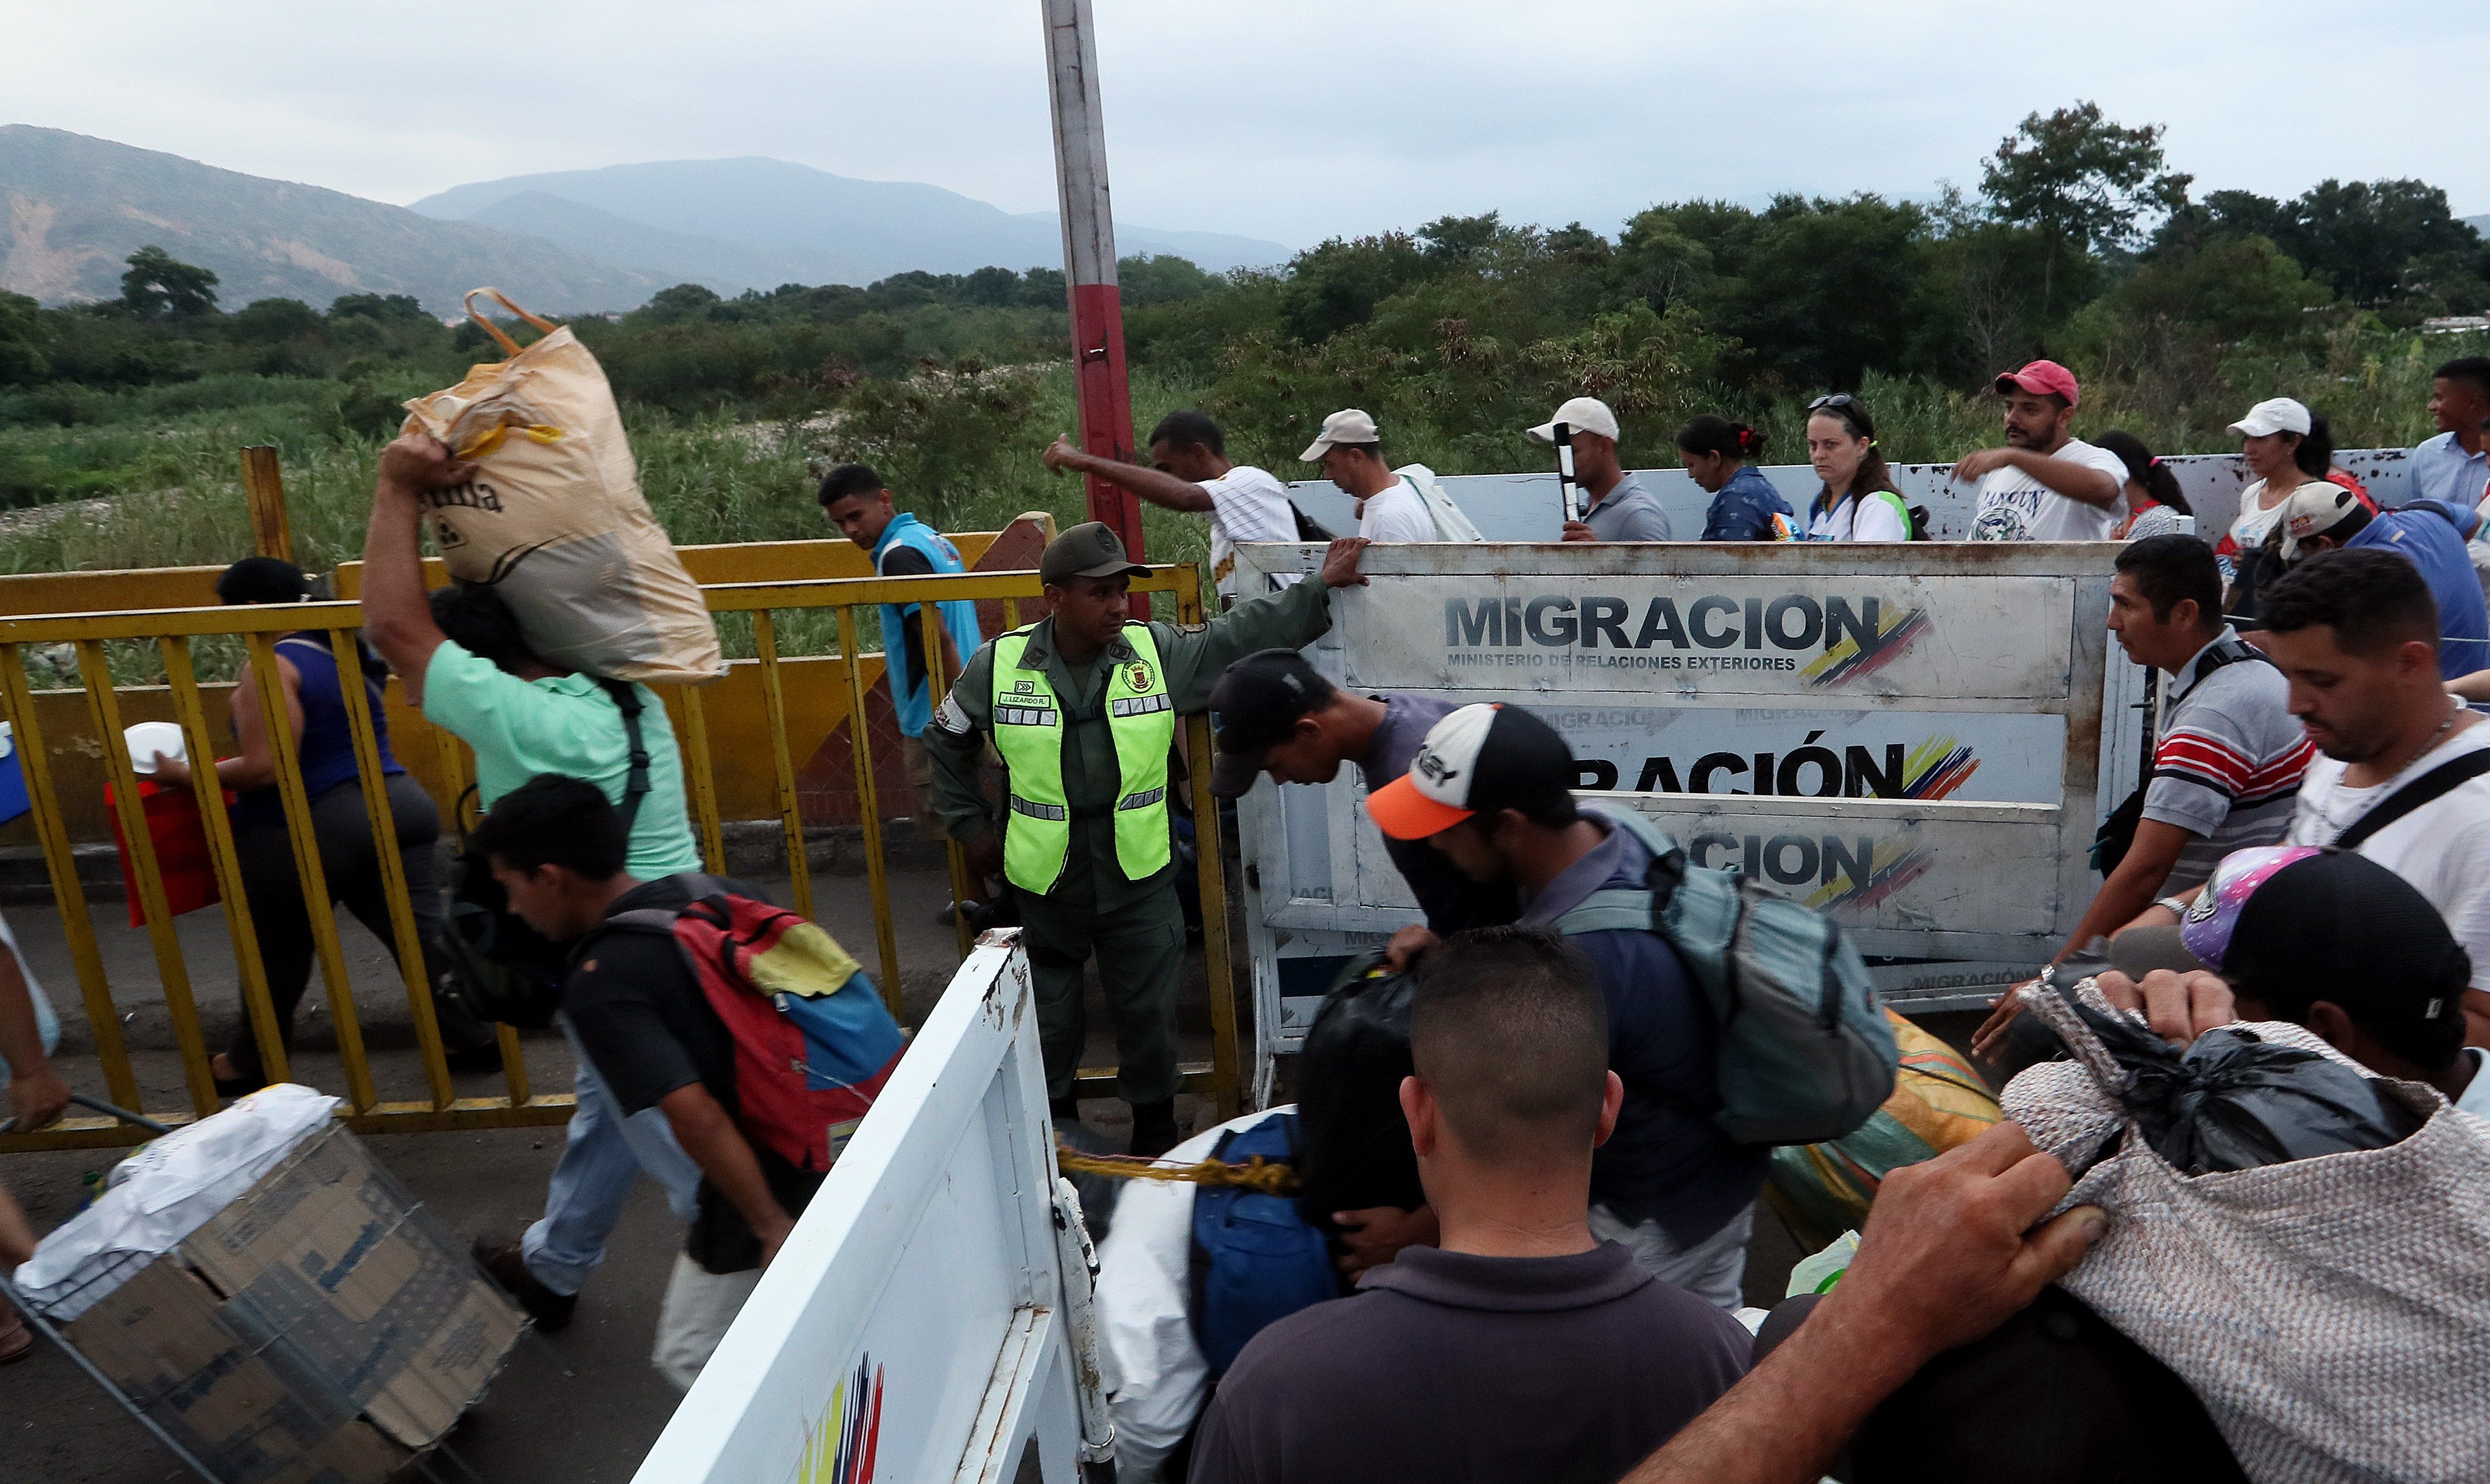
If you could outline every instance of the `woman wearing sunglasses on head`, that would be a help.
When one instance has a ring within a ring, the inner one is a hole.
[[[1903,542],[1911,539],[1909,512],[1892,479],[1885,458],[1875,447],[1873,423],[1865,405],[1846,393],[1817,397],[1810,406],[1805,434],[1810,461],[1823,485],[1810,508],[1806,539],[1863,542]]]

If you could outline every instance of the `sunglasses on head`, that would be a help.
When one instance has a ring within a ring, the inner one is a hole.
[[[1826,410],[1839,410],[1854,408],[1858,405],[1858,399],[1848,393],[1837,393],[1821,396],[1809,403],[1807,409],[1810,413]]]

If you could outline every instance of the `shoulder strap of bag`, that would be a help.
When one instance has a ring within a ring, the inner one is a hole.
[[[2353,850],[2389,825],[2472,780],[2490,773],[2490,749],[2481,749],[2444,763],[2408,784],[2371,809],[2331,842],[2336,849]]]
[[[1898,493],[1889,490],[1876,490],[1870,496],[1891,509],[1903,528],[1906,541],[1924,539],[1923,523],[1914,520],[1914,513]]]
[[[632,830],[645,796],[652,790],[650,755],[646,747],[642,721],[644,704],[637,685],[603,677],[596,677],[596,683],[616,704],[624,724],[629,764],[623,801],[624,835],[626,840]]]

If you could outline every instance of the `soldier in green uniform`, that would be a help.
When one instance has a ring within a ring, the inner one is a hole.
[[[1134,1107],[1133,1151],[1155,1156],[1177,1141],[1173,1103],[1179,1081],[1174,1015],[1185,944],[1168,802],[1177,715],[1200,711],[1228,664],[1262,647],[1306,645],[1330,628],[1330,589],[1366,582],[1356,571],[1362,538],[1333,541],[1317,579],[1235,604],[1207,626],[1132,621],[1126,593],[1131,576],[1142,573],[1111,528],[1091,522],[1065,530],[1046,548],[1039,569],[1053,615],[992,641],[975,651],[926,731],[937,813],[979,871],[1003,874],[1018,900],[1033,975],[1049,1092],[1059,1118],[1069,1119],[1085,1034],[1083,965],[1094,953],[1115,1022],[1121,1096]],[[982,791],[977,767],[987,734],[1005,764],[1007,799],[998,808]]]

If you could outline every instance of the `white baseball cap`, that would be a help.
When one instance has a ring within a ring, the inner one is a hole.
[[[1581,396],[1570,399],[1559,407],[1549,421],[1526,430],[1527,436],[1543,443],[1552,444],[1555,441],[1555,426],[1565,423],[1573,433],[1590,433],[1614,441],[1619,438],[1619,423],[1608,407],[1597,398]]]
[[[2235,437],[2259,437],[2286,431],[2306,436],[2312,429],[2312,414],[2301,403],[2286,396],[2265,400],[2255,404],[2242,419],[2229,425],[2227,431]]]
[[[1336,412],[1325,418],[1318,437],[1300,456],[1306,462],[1317,462],[1334,444],[1379,444],[1379,435],[1374,418],[1362,410],[1351,408]]]

